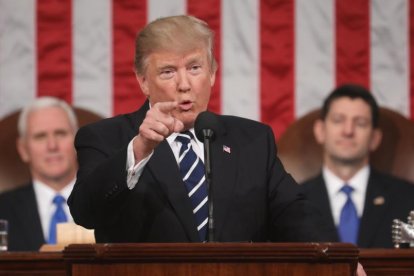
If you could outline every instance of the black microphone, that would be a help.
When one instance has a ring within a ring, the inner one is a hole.
[[[208,193],[208,242],[215,242],[214,233],[214,221],[213,214],[214,210],[213,201],[212,169],[211,160],[211,152],[210,145],[215,139],[217,134],[219,133],[218,128],[219,125],[217,117],[215,114],[208,111],[204,111],[199,114],[196,118],[194,127],[196,136],[198,139],[204,143],[204,155],[205,171]]]

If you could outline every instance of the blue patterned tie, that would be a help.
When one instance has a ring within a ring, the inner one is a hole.
[[[56,209],[52,217],[49,230],[49,236],[48,243],[51,244],[56,244],[56,230],[57,224],[63,222],[67,222],[67,217],[63,208],[63,204],[64,205],[66,201],[64,197],[60,195],[56,195],[53,199],[53,203],[56,205]]]
[[[182,145],[179,154],[179,162],[180,172],[188,192],[188,195],[191,200],[193,208],[193,212],[195,216],[201,242],[206,240],[208,216],[208,196],[204,165],[202,161],[197,155],[192,148],[191,139],[194,139],[192,133],[187,131],[178,135],[175,141],[179,141]]]
[[[341,242],[347,242],[357,244],[357,240],[359,227],[359,218],[357,214],[356,208],[351,198],[351,194],[354,189],[348,185],[345,184],[340,191],[346,194],[347,199],[342,209],[340,216],[340,220],[338,228],[339,236]]]

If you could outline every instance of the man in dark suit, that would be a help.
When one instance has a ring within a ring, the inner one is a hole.
[[[19,135],[17,143],[18,151],[23,161],[28,164],[32,179],[31,183],[20,188],[0,194],[0,219],[7,219],[9,224],[8,239],[8,250],[13,251],[31,251],[38,250],[44,243],[55,243],[49,237],[55,233],[55,225],[52,221],[52,217],[58,207],[53,202],[54,195],[60,195],[63,199],[67,199],[74,185],[77,168],[76,154],[73,144],[74,138],[77,128],[77,121],[73,110],[63,101],[49,97],[43,97],[37,99],[21,111],[18,122],[18,131]],[[63,209],[66,215],[66,220],[72,221],[67,204],[63,202]]]
[[[207,109],[217,67],[212,51],[213,35],[205,22],[189,16],[176,16],[156,20],[145,27],[138,35],[136,43],[135,71],[139,84],[148,101],[136,112],[107,119],[80,129],[75,140],[79,164],[77,181],[68,202],[75,222],[85,227],[95,229],[97,242],[202,242],[208,239],[203,229],[208,225],[207,218],[198,222],[198,211],[208,205],[208,197],[203,197],[195,208],[191,198],[193,191],[187,190],[185,177],[180,174],[184,143],[177,136],[194,136],[194,122],[199,113]],[[298,192],[299,188],[290,175],[286,173],[278,158],[273,133],[269,127],[258,122],[231,116],[217,116],[218,123],[216,139],[212,145],[212,164],[214,192],[215,241],[308,241],[316,239],[314,230],[307,220],[306,203]],[[197,155],[197,159],[204,160],[203,144],[196,139],[191,139],[191,148]],[[206,184],[201,180],[200,187]]]
[[[314,215],[324,240],[334,242],[339,241],[356,243],[359,247],[368,248],[372,247],[389,248],[393,247],[391,231],[392,220],[397,218],[405,221],[409,211],[414,210],[414,185],[400,179],[379,172],[369,166],[369,154],[380,145],[382,135],[378,125],[379,110],[376,102],[371,93],[363,87],[356,85],[343,85],[334,90],[325,100],[321,113],[321,118],[314,124],[314,132],[316,139],[324,148],[322,173],[301,185],[304,193],[314,206]],[[356,220],[346,218],[352,208],[356,214]],[[349,198],[344,191],[346,186],[351,192]]]

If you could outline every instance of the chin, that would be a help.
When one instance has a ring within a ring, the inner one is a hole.
[[[359,156],[338,156],[334,159],[341,163],[345,165],[355,165],[360,164],[363,159]]]
[[[198,112],[196,115],[196,113],[192,111],[190,111],[186,112],[180,113],[180,117],[179,118],[187,128],[187,126],[193,127],[195,120],[198,114]]]

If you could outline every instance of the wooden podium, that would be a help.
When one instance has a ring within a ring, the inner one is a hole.
[[[354,275],[356,269],[359,251],[356,247],[350,244],[318,243],[227,243],[183,244],[178,243],[164,244],[75,244],[67,246],[63,252],[63,259],[67,265],[68,275],[81,276],[144,275],[224,275],[228,276],[239,275],[302,275]]]
[[[332,267],[338,266],[345,267],[348,261],[352,267],[355,260],[355,248],[350,248],[341,244],[248,244],[184,245],[180,244],[175,248],[175,244],[119,245],[70,245],[65,252],[65,258],[62,252],[0,252],[0,276],[6,275],[33,276],[70,276],[71,272],[79,274],[90,275],[96,272],[97,266],[102,265],[101,271],[105,271],[104,276],[117,274],[115,265],[121,267],[120,272],[130,268],[129,275],[143,275],[131,265],[136,263],[141,271],[151,271],[146,275],[173,275],[185,271],[178,274],[190,275],[201,270],[200,274],[233,275],[242,270],[243,275],[269,275],[270,271],[276,275],[325,275],[350,275],[349,270],[345,268],[345,273],[336,270],[331,274]],[[391,276],[414,275],[414,248],[410,249],[360,249],[359,256],[359,261],[369,276]],[[168,266],[172,265],[173,269],[168,270]],[[142,247],[134,249],[130,247]]]
[[[405,276],[414,276],[414,247],[409,249],[360,249],[359,261],[363,266],[368,276],[388,276],[392,275]]]

